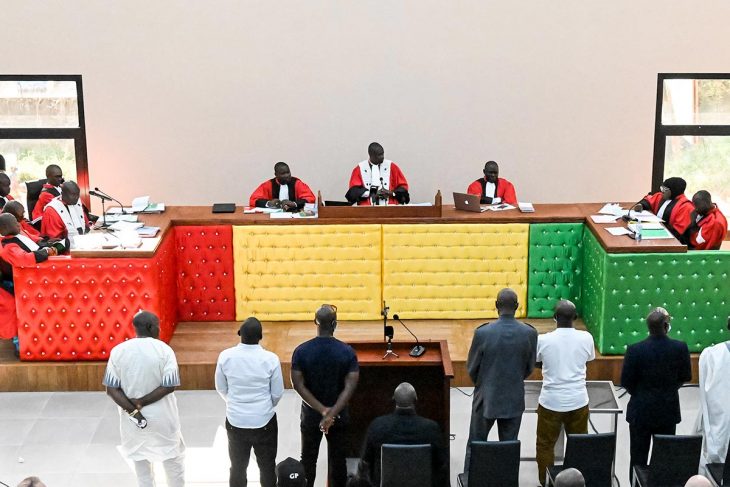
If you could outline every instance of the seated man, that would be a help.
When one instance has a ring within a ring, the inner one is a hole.
[[[309,186],[299,179],[292,176],[288,165],[284,162],[277,162],[274,167],[274,178],[264,182],[254,191],[249,200],[249,207],[256,207],[281,208],[285,211],[297,211],[302,209],[306,203],[314,203],[316,199]]]
[[[430,444],[432,455],[432,470],[433,486],[448,486],[448,457],[441,430],[436,422],[417,415],[415,408],[417,397],[415,389],[411,384],[404,382],[396,387],[393,398],[396,404],[395,413],[376,418],[369,426],[367,432],[361,460],[361,470],[367,472],[373,485],[380,485],[381,457],[381,448],[383,444],[396,444],[407,445]]]
[[[40,235],[51,238],[68,238],[73,243],[73,237],[88,233],[90,226],[89,221],[79,199],[80,195],[80,191],[78,186],[74,181],[63,182],[61,189],[61,198],[51,200],[44,210]]]
[[[692,199],[694,210],[691,214],[690,223],[685,233],[684,237],[685,241],[690,249],[699,250],[718,250],[722,244],[727,234],[728,226],[726,218],[713,202],[710,193],[704,190],[696,192]]]
[[[6,173],[0,173],[0,207],[4,206],[8,201],[12,201],[14,198],[10,194],[10,189],[11,183],[10,179]]]
[[[2,213],[8,213],[13,215],[21,225],[21,229],[30,237],[40,238],[40,233],[25,217],[25,211],[23,206],[19,201],[11,200],[4,205],[2,209]]]
[[[660,187],[660,191],[646,196],[632,209],[635,211],[645,210],[653,213],[666,222],[666,226],[675,237],[684,243],[683,235],[690,223],[690,217],[693,207],[691,203],[684,194],[686,187],[686,181],[678,177],[672,177],[665,180]]]
[[[61,192],[60,186],[64,182],[62,170],[58,165],[52,164],[47,167],[45,172],[47,181],[44,185],[32,213],[31,219],[35,220],[43,216],[43,212],[47,204],[52,200],[60,196]]]
[[[406,204],[410,202],[410,198],[408,190],[408,183],[403,173],[397,165],[392,161],[384,159],[384,149],[379,143],[373,142],[368,147],[369,159],[359,163],[352,171],[346,198],[351,204],[366,205],[387,205]]]
[[[506,203],[515,206],[518,204],[513,184],[507,180],[499,177],[499,165],[494,161],[488,161],[485,165],[483,171],[484,177],[473,182],[467,189],[467,193],[480,196],[480,203],[485,204],[493,204]]]

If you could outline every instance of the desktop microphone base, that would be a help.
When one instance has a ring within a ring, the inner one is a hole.
[[[426,348],[425,347],[420,345],[415,345],[409,354],[412,357],[418,357],[422,356],[426,352]]]

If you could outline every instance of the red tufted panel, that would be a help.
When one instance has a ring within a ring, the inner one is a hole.
[[[0,339],[11,339],[17,335],[17,317],[15,305],[15,297],[4,289],[0,289]]]
[[[175,228],[175,237],[178,268],[177,283],[178,321],[235,321],[235,297],[233,271],[232,226],[180,226]]]
[[[115,345],[133,336],[132,317],[141,308],[157,313],[161,319],[161,338],[167,341],[171,338],[175,324],[175,286],[176,264],[174,254],[174,238],[167,236],[153,258],[90,259],[86,258],[57,259],[32,267],[16,269],[14,275],[22,360],[105,360]]]

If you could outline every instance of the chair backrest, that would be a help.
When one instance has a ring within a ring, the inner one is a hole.
[[[39,198],[41,191],[42,193],[43,186],[47,181],[47,179],[41,179],[33,181],[26,181],[27,195],[27,211],[29,216],[32,215],[33,210]]]
[[[383,444],[381,450],[381,470],[380,483],[381,487],[428,487],[432,485],[432,458],[431,445],[405,445]]]
[[[649,480],[651,485],[660,485],[665,486],[684,485],[689,478],[698,473],[702,442],[702,435],[689,435],[685,436],[675,435],[654,435],[649,470]]]
[[[565,457],[562,467],[569,468],[577,468],[583,475],[587,487],[598,487],[605,486],[610,487],[612,482],[612,465],[614,460],[616,444],[616,433],[603,433],[601,434],[568,434],[567,439]]]
[[[515,439],[514,441],[495,441],[489,442],[475,441],[470,444],[471,456],[467,481],[468,487],[519,487],[520,448],[521,442]]]

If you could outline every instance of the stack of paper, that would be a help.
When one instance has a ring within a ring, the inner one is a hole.
[[[131,222],[120,220],[111,225],[108,229],[115,231],[133,231],[140,228],[145,225],[141,222]]]
[[[486,206],[486,209],[492,211],[502,211],[509,210],[517,208],[513,206],[505,203],[501,203],[503,204],[494,205],[490,205]]]
[[[619,218],[617,215],[591,215],[590,217],[594,223],[599,223],[603,224],[610,223],[615,223],[616,219]]]
[[[518,205],[519,210],[524,213],[531,213],[535,211],[533,204],[528,202],[519,202]]]
[[[143,226],[136,229],[136,233],[143,238],[148,238],[155,237],[160,230],[160,227],[148,226]]]

